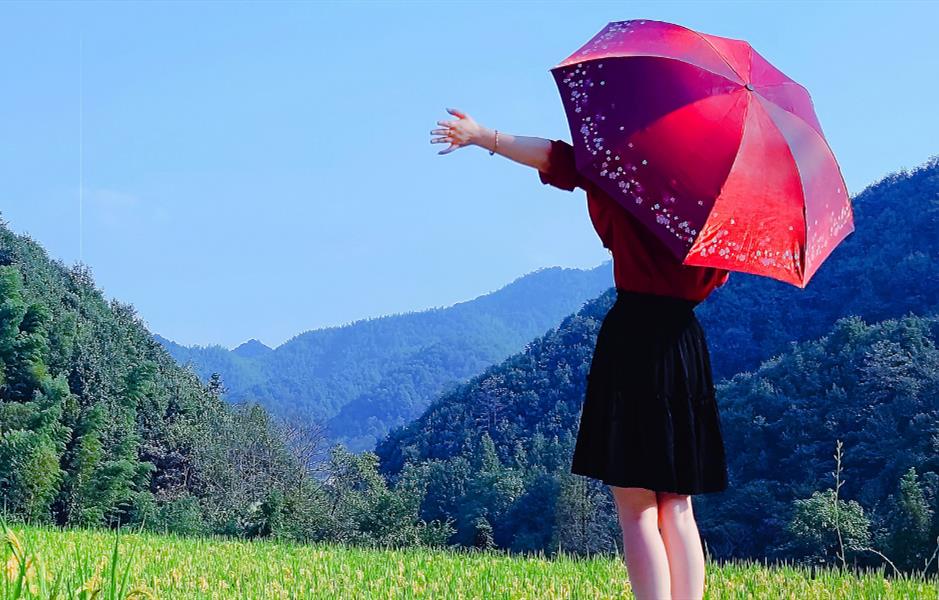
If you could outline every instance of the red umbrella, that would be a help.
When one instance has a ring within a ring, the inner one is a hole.
[[[775,68],[745,41],[704,34],[675,24],[651,20],[612,21],[580,49],[551,70],[560,91],[570,127],[578,170],[621,204],[658,236],[684,264],[714,267],[762,275],[804,287],[831,252],[854,229],[852,208],[845,182],[817,118],[808,91]]]

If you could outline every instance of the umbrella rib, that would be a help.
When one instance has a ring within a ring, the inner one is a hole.
[[[761,100],[769,103],[777,107],[784,112],[796,118],[807,126],[822,141],[833,158],[835,156],[830,144],[822,132],[818,131],[814,126],[799,115],[788,110],[764,96],[761,93],[759,96]],[[848,193],[848,189],[839,165],[835,160],[842,182],[842,186],[846,194],[850,197]],[[770,113],[766,111],[774,125],[778,126]]]
[[[809,92],[807,88],[803,85],[795,81],[791,80],[783,81],[766,85],[760,85],[760,88],[766,89],[783,85],[794,85],[799,87],[803,89],[809,97],[811,97]]]
[[[717,50],[717,48],[699,32],[692,29],[688,29],[691,31],[705,42],[723,61],[727,66],[742,82],[744,79],[739,72],[735,69],[721,52]],[[734,82],[739,84],[741,82]]]
[[[747,73],[747,81],[752,84],[752,79],[753,71],[752,67],[754,50],[752,46],[748,44]]]
[[[784,112],[797,118],[807,126],[821,141],[827,150],[830,156],[834,159],[834,153],[828,140],[819,132],[798,115],[779,107]],[[834,161],[844,193],[850,203],[850,194],[840,166],[836,159]],[[803,196],[804,194],[804,180],[797,161],[792,153],[792,150],[788,143],[785,146],[791,157],[797,173],[803,186]],[[806,212],[807,208],[807,203],[804,199],[803,204],[803,221],[806,233],[806,245],[808,242],[808,221]],[[803,277],[807,271],[808,265],[804,247],[801,248]],[[785,136],[770,112],[763,108],[770,120],[784,138]],[[765,98],[761,95],[759,100],[768,102],[778,107],[779,105]]]
[[[814,125],[810,123],[800,115],[789,110],[779,104],[775,102],[771,99],[757,92],[759,94],[760,98],[772,104],[777,107],[781,110],[793,116],[798,119],[814,131],[820,136],[824,138],[823,133],[817,130]]]
[[[806,247],[808,243],[808,235],[807,202],[805,190],[805,180],[802,172],[786,137],[770,112],[765,107],[761,107],[781,138],[786,142],[784,146],[799,179],[799,187],[802,194],[802,214],[803,230],[805,233],[805,244],[800,244],[799,251],[799,259],[800,278],[804,281],[806,271],[808,266],[807,262]],[[766,101],[777,106],[779,106],[760,95],[759,101]],[[794,116],[799,117],[781,108],[785,112]],[[815,131],[814,127],[809,126],[809,129]],[[799,118],[801,121],[805,122],[803,119]]]
[[[753,102],[752,98],[746,103],[746,111],[743,117],[740,139],[734,155],[734,160],[715,198],[714,205],[720,199],[724,192],[724,189],[740,157],[740,150],[746,137],[746,130],[749,120],[751,108]],[[697,237],[701,236],[703,232],[702,227],[693,243],[697,241]],[[705,220],[710,217],[709,213]]]
[[[715,203],[723,195],[724,189],[730,176],[734,169],[740,156],[740,150],[746,135],[746,130],[749,119],[749,115],[753,101],[752,98],[746,104],[745,112],[743,117],[740,137],[737,148],[734,154],[734,158],[727,175],[721,184],[720,188],[715,196]],[[703,224],[693,239],[689,248],[695,245],[704,233],[704,227]],[[705,219],[705,225],[710,215],[710,213]]]
[[[770,88],[786,85],[793,85],[802,89],[805,93],[809,101],[814,107],[814,103],[811,97],[809,90],[803,85],[791,79],[786,79],[788,80],[766,85],[760,85],[759,88],[764,90]],[[800,115],[791,111],[780,105],[771,99],[760,93],[760,90],[755,90],[760,96],[760,97],[801,120],[814,130],[815,130],[815,126],[810,123]],[[824,134],[820,131],[816,130],[823,138]],[[820,122],[818,127],[821,127]]]

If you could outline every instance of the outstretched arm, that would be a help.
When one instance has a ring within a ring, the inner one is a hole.
[[[466,145],[476,145],[504,156],[521,164],[533,167],[538,170],[540,181],[570,192],[577,188],[587,189],[590,183],[577,169],[572,145],[562,140],[552,140],[538,137],[518,136],[498,131],[498,145],[495,138],[495,131],[479,124],[470,116],[459,110],[448,108],[448,112],[456,116],[457,120],[436,122],[443,127],[430,132],[441,137],[432,139],[431,143],[450,143],[449,147],[438,153],[446,154]]]
[[[430,134],[442,136],[431,140],[431,143],[447,143],[451,145],[437,154],[446,154],[467,145],[475,145],[497,153],[519,163],[544,171],[548,171],[552,141],[545,138],[513,135],[499,130],[498,135],[498,143],[496,147],[495,131],[478,123],[471,117],[458,109],[447,108],[448,112],[454,115],[458,119],[447,121],[441,120],[436,123],[443,127],[432,130]]]

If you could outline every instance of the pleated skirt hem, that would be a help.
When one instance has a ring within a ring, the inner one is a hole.
[[[727,470],[719,415],[706,339],[693,310],[697,302],[620,290],[616,301],[601,325],[590,369],[570,473],[598,479],[607,485],[638,488],[682,494],[700,494],[724,491],[728,487]]]

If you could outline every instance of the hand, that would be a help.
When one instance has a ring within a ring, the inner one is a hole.
[[[464,146],[477,143],[484,128],[479,125],[473,118],[459,110],[447,107],[448,112],[458,117],[456,121],[437,121],[437,124],[444,127],[430,131],[432,135],[439,135],[444,136],[432,139],[430,143],[450,143],[449,147],[437,153],[446,154]]]

